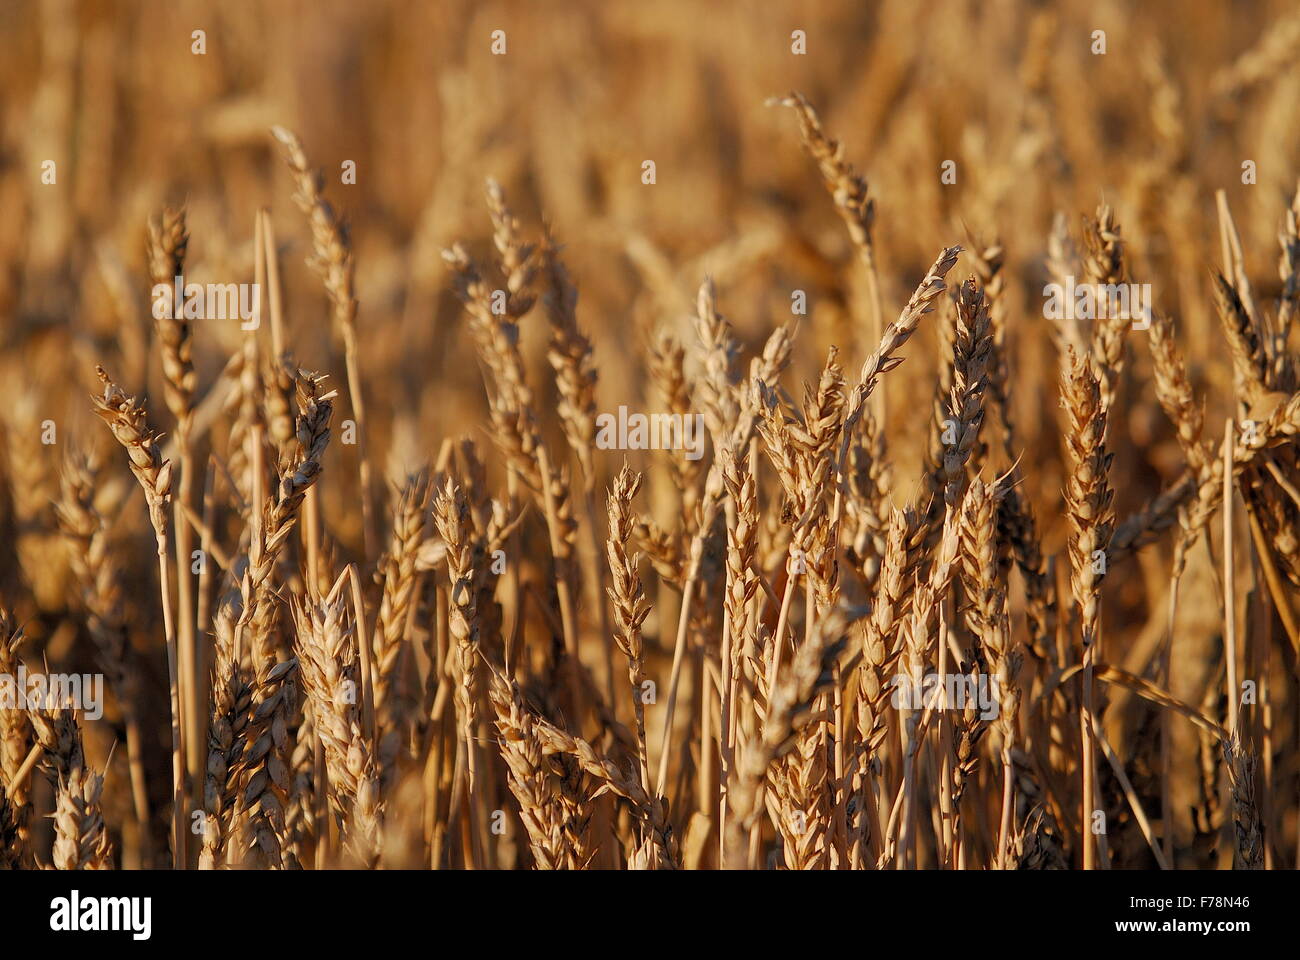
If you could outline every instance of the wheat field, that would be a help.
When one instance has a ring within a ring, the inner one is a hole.
[[[1300,17],[1292,4],[1090,0],[565,3],[17,0],[0,8],[0,362],[7,394],[0,421],[0,866],[19,869],[1287,869],[1300,858],[1300,258]]]

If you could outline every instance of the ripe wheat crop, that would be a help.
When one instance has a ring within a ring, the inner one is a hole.
[[[1300,308],[1300,17],[1289,5],[1006,3],[629,4],[339,4],[230,7],[30,0],[1,14],[0,357],[9,399],[0,410],[0,864],[2,869],[1256,869],[1296,867],[1300,840],[1300,369],[1295,319]]]

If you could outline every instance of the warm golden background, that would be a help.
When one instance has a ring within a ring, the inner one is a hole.
[[[816,169],[802,149],[793,111],[764,100],[799,90],[815,107],[876,202],[873,237],[885,321],[898,312],[943,246],[981,251],[999,242],[1010,394],[1021,457],[1022,487],[1039,520],[1044,556],[1056,557],[1068,609],[1060,363],[1041,287],[1051,279],[1049,238],[1059,215],[1081,250],[1081,229],[1105,202],[1122,230],[1128,271],[1171,320],[1214,451],[1241,397],[1216,309],[1212,271],[1223,268],[1218,191],[1225,191],[1256,303],[1272,314],[1283,294],[1278,237],[1296,195],[1300,22],[1292,3],[1034,2],[11,2],[0,4],[0,366],[9,400],[1,410],[0,603],[24,627],[21,655],[34,668],[93,670],[82,595],[54,507],[71,445],[102,457],[100,505],[138,676],[154,859],[145,856],[134,819],[120,743],[106,775],[103,803],[115,865],[162,865],[170,798],[167,683],[153,538],[125,456],[90,408],[101,362],[127,393],[148,398],[150,424],[171,433],[149,299],[145,224],[168,204],[185,204],[189,232],[186,279],[195,283],[252,281],[254,218],[265,207],[276,231],[288,339],[298,362],[341,391],[318,494],[334,572],[357,562],[373,628],[386,567],[363,550],[356,448],[338,445],[338,422],[352,416],[341,340],[310,256],[311,234],[270,127],[298,134],[351,230],[361,379],[380,536],[389,543],[396,483],[469,434],[487,459],[492,496],[505,496],[503,461],[491,444],[481,364],[441,252],[457,239],[482,261],[492,252],[484,182],[502,185],[527,239],[549,225],[579,293],[577,323],[591,336],[596,364],[596,410],[661,410],[645,348],[663,330],[687,346],[687,371],[698,374],[694,295],[709,275],[743,348],[741,369],[806,290],[809,306],[783,383],[796,399],[837,344],[850,386],[874,343],[863,267]],[[1168,783],[1159,773],[1161,710],[1124,687],[1110,687],[1105,730],[1178,867],[1233,864],[1235,799],[1215,740],[1168,710]],[[1294,867],[1297,837],[1296,654],[1262,587],[1244,510],[1237,510],[1234,591],[1242,677],[1271,677],[1269,714],[1244,713],[1253,749],[1262,753],[1252,798],[1270,866]],[[482,811],[509,810],[508,835],[493,854],[443,841],[456,739],[452,708],[415,734],[441,740],[446,754],[431,775],[425,743],[408,744],[424,792],[387,795],[393,866],[534,863],[499,759],[489,760]],[[1119,522],[1176,481],[1185,459],[1154,390],[1145,332],[1130,332],[1107,442]],[[1198,543],[1179,588],[1168,693],[1224,724],[1221,514],[1211,521],[1211,555]],[[1136,676],[1157,677],[1177,537],[1172,510],[1152,544],[1113,567],[1102,590],[1107,660]],[[933,316],[902,351],[908,361],[885,378],[889,499],[896,506],[927,499],[922,469],[942,361]],[[668,809],[679,842],[693,817],[717,816],[700,792],[717,768],[697,776],[701,661],[688,658]],[[568,462],[540,307],[520,325],[540,426],[553,454]],[[1002,781],[995,737],[969,797],[969,867],[987,867],[995,844]],[[663,699],[677,623],[678,592],[641,567],[653,609],[645,624],[646,669]],[[197,321],[192,332],[198,399],[220,384],[244,338],[235,323]],[[1122,791],[1104,777],[1115,867],[1155,866]],[[1075,760],[1053,753],[1058,790],[1051,802],[1066,863],[1080,864]],[[443,569],[421,572],[411,633],[403,640],[432,650],[445,627]],[[622,866],[633,827],[608,797],[591,801],[596,866]],[[630,455],[648,473],[637,509],[672,529],[679,499],[663,457]],[[589,577],[579,619],[584,663],[604,687],[606,639]],[[112,695],[106,720],[86,723],[89,761],[100,770],[121,733]],[[606,537],[604,494],[623,454],[595,451],[593,534]],[[522,540],[525,576],[546,580],[548,546],[535,510]],[[702,819],[683,848],[691,865],[716,866],[717,824]],[[592,716],[570,721],[632,770],[626,747]],[[1010,464],[986,422],[984,477],[992,481]],[[541,663],[550,640],[546,618],[529,614],[525,638]],[[31,856],[48,863],[53,827],[31,816]],[[232,413],[218,415],[197,450],[222,454]],[[243,551],[234,511],[217,510],[226,551]],[[436,686],[426,653],[411,654],[411,686]],[[1026,701],[1040,693],[1050,670],[1025,662]],[[33,773],[33,811],[53,810],[53,788]],[[762,502],[774,528],[781,517],[766,459]],[[690,653],[718,659],[717,636],[692,633]],[[653,775],[663,707],[646,711]],[[1023,636],[1019,580],[1008,578],[1014,633]],[[897,753],[884,757],[882,794],[897,791]],[[934,866],[928,799],[919,865]],[[947,279],[951,289],[977,270],[964,255]],[[493,758],[495,729],[482,721],[483,756]],[[791,54],[791,31],[806,31],[807,55]],[[618,720],[633,724],[630,699],[616,697]],[[957,182],[940,184],[940,164],[955,160]],[[57,444],[40,443],[41,422],[57,424]],[[206,31],[206,54],[191,53],[192,30]],[[594,561],[590,536],[578,537],[586,571]],[[57,163],[57,184],[41,183],[42,162]],[[508,53],[490,50],[493,30],[505,30]],[[1242,161],[1257,165],[1257,184],[1242,185]],[[1106,55],[1093,55],[1092,31],[1105,30]],[[341,164],[356,162],[355,185],[340,183]],[[642,184],[642,162],[654,160],[658,182]],[[293,616],[279,617],[286,657]]]

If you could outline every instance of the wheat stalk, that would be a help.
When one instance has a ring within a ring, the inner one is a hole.
[[[343,824],[344,844],[352,865],[372,869],[380,863],[383,810],[380,794],[381,771],[373,747],[363,732],[360,692],[362,679],[355,632],[346,615],[346,601],[341,598],[313,604],[296,603],[294,607],[295,635],[294,650],[300,667],[301,680],[312,709],[314,726],[323,748],[328,778],[330,803]]]
[[[347,227],[324,195],[322,176],[311,167],[298,138],[284,127],[276,126],[271,132],[281,145],[296,186],[295,202],[310,221],[314,256],[308,263],[321,277],[331,304],[333,320],[343,339],[350,401],[356,425],[359,476],[366,556],[372,555],[375,534],[370,489],[370,465],[367,455],[367,425],[361,380],[357,322],[357,304],[354,288],[355,263]]]
[[[1093,673],[1100,644],[1100,586],[1107,564],[1114,562],[1107,552],[1111,535],[1113,492],[1107,481],[1112,455],[1106,452],[1107,413],[1101,385],[1089,359],[1070,352],[1068,356],[1069,364],[1063,379],[1062,396],[1069,423],[1066,439],[1072,472],[1067,479],[1065,498],[1072,531],[1069,546],[1072,591],[1080,619],[1083,651],[1082,696],[1080,712],[1083,782],[1081,824],[1085,870],[1095,867],[1096,853],[1091,825],[1096,804],[1094,739],[1091,730],[1098,720],[1094,707]]]
[[[167,655],[172,732],[173,802],[172,831],[172,849],[175,866],[187,864],[184,795],[185,747],[182,723],[184,715],[179,684],[177,639],[174,627],[168,575],[168,516],[166,506],[171,496],[172,469],[170,461],[163,461],[158,443],[159,436],[149,429],[144,408],[134,398],[126,396],[109,378],[101,366],[95,369],[104,391],[102,396],[93,397],[94,410],[109,427],[115,437],[128,453],[130,467],[144,493],[155,538]]]

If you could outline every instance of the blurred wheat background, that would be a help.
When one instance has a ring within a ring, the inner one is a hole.
[[[0,357],[8,401],[0,406],[0,671],[103,672],[109,689],[103,719],[60,708],[0,711],[0,865],[77,867],[798,868],[1294,867],[1300,843],[1296,599],[1300,412],[1290,327],[1300,293],[1299,14],[1280,2],[453,2],[14,2],[0,5]],[[1069,277],[1151,284],[1151,328],[1045,319],[1043,285]],[[155,321],[151,287],[179,270],[191,283],[260,283],[265,321],[250,334],[235,320]],[[619,409],[706,415],[708,454],[600,449],[593,418]],[[898,671],[1000,677],[1000,717],[893,708],[887,685]],[[787,566],[799,546],[827,547],[807,570]]]

